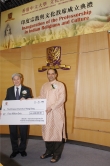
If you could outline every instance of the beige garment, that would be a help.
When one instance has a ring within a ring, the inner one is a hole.
[[[14,46],[14,39],[12,34],[5,36],[4,41],[4,47],[7,48],[13,48]]]
[[[47,103],[46,107],[49,108],[50,106],[52,110],[47,114],[46,121],[46,125],[43,125],[42,128],[42,134],[44,141],[62,141],[62,138],[66,138],[65,133],[65,113],[64,109],[65,95],[65,89],[64,84],[55,80],[52,82],[48,82],[43,85],[41,89],[40,97],[42,98],[46,98],[47,99]],[[53,83],[53,88],[52,86]]]

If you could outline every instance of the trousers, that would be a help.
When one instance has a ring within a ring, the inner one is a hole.
[[[53,154],[55,156],[61,156],[64,146],[64,142],[63,141],[61,142],[45,142],[46,149],[46,153],[49,154]]]
[[[21,151],[19,152],[25,151],[27,142],[27,135],[28,129],[28,125],[9,125],[10,135],[11,143],[13,152],[14,152]],[[18,128],[19,129],[20,139],[20,143],[18,140],[18,136],[19,138],[18,133]]]

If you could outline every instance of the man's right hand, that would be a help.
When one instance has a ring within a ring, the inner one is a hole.
[[[48,114],[52,109],[51,108],[47,108],[46,113]]]

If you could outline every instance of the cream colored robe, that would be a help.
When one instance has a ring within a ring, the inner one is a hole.
[[[49,108],[50,106],[52,110],[47,114],[46,119],[46,125],[43,125],[42,128],[42,134],[44,141],[62,141],[62,138],[66,138],[65,133],[65,113],[64,109],[65,95],[65,89],[64,84],[58,81],[54,80],[53,82],[48,82],[43,85],[41,89],[40,96],[42,98],[47,99],[47,103],[46,107]],[[53,84],[54,88],[53,88],[51,84]]]

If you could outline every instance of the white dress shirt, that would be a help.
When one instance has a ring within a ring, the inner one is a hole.
[[[21,85],[17,86],[14,86],[15,97],[16,95],[17,88],[19,88],[19,97],[20,95],[21,89]]]

